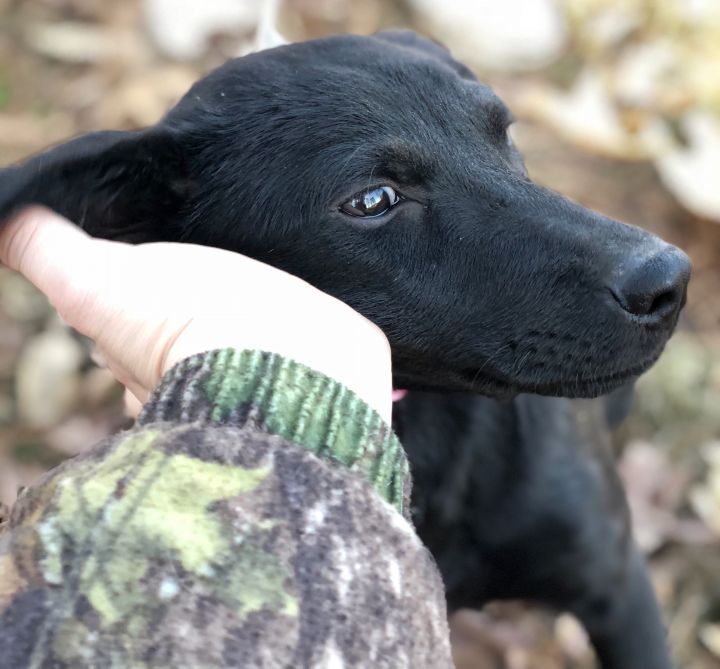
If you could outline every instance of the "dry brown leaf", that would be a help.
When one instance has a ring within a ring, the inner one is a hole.
[[[635,441],[626,448],[619,463],[619,470],[624,482],[628,500],[632,514],[634,535],[641,548],[648,553],[654,551],[674,535],[677,530],[676,512],[681,500],[687,481],[686,477],[671,464],[666,456],[659,448],[647,442]]]
[[[560,614],[556,620],[555,625],[555,636],[559,644],[564,651],[566,655],[574,660],[589,660],[593,657],[589,641],[588,635],[575,617],[569,614]]]
[[[71,119],[66,115],[55,112],[43,117],[28,114],[14,114],[0,113],[0,148],[22,148],[28,152],[37,151],[49,145],[54,144],[75,134],[76,128]]]
[[[52,330],[38,334],[24,347],[16,368],[16,386],[18,413],[20,418],[28,425],[37,428],[46,428],[55,424],[76,408],[80,395],[79,367],[86,357],[80,345],[64,328],[58,327]]]
[[[145,52],[142,38],[137,32],[109,29],[93,24],[66,21],[48,24],[32,24],[25,29],[25,37],[29,47],[46,57],[69,63],[97,63],[110,60],[122,60],[130,62],[138,59],[139,55]]]
[[[555,2],[551,0],[465,0],[411,0],[410,5],[421,15],[424,25],[431,34],[449,46],[457,57],[471,65],[488,68],[518,70],[536,70],[557,58],[565,42],[566,36],[565,22]]]
[[[260,16],[263,0],[184,0],[143,0],[147,27],[155,42],[162,52],[176,59],[190,59],[200,57],[205,51],[212,36],[219,33],[230,33],[241,34],[255,29]]]
[[[719,537],[720,535],[720,440],[706,445],[702,450],[704,460],[707,466],[707,472],[704,481],[694,486],[690,494],[690,500],[693,507],[698,514]]]
[[[687,209],[702,217],[720,222],[720,189],[717,185],[720,181],[720,117],[707,112],[693,111],[683,117],[682,122],[688,144],[658,158],[656,162],[661,178],[667,187]]]
[[[710,623],[702,626],[699,633],[700,638],[706,648],[716,657],[720,659],[720,623]]]
[[[197,73],[192,69],[178,64],[157,67],[127,79],[109,91],[98,103],[95,112],[109,127],[142,127],[156,123],[187,91],[197,78]]]

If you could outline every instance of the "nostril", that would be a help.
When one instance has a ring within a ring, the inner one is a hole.
[[[613,296],[623,309],[629,313],[638,316],[644,316],[663,315],[666,311],[674,309],[679,302],[676,291],[672,289],[662,291],[657,294],[639,292],[623,295],[611,290]]]
[[[657,295],[652,301],[649,309],[647,313],[652,314],[670,309],[674,309],[678,301],[676,293],[674,290],[668,290]]]
[[[625,311],[633,316],[640,317],[649,322],[657,322],[676,314],[683,305],[690,273],[690,262],[686,255],[674,247],[668,247],[661,253],[645,259],[633,267],[624,269],[610,288],[614,298]]]

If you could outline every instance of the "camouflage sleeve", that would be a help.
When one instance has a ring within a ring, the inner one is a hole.
[[[307,667],[434,668],[451,667],[443,588],[435,566],[407,520],[408,466],[396,437],[375,412],[340,384],[297,363],[262,352],[221,350],[188,358],[171,371],[146,405],[136,427],[63,464],[21,494],[0,537],[0,667],[11,669],[37,668],[302,668]]]

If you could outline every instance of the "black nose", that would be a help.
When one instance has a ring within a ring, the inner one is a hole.
[[[685,302],[687,287],[691,270],[691,264],[687,255],[675,247],[668,246],[660,252],[635,263],[631,262],[619,273],[610,289],[616,300],[625,311],[648,322],[659,322],[676,315]]]

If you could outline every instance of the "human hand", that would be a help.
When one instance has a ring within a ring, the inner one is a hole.
[[[61,317],[70,325],[93,340],[113,375],[142,403],[173,364],[193,354],[217,348],[256,349],[277,353],[306,365],[348,386],[390,423],[391,411],[391,369],[389,344],[380,329],[351,308],[292,275],[236,253],[208,247],[175,243],[155,243],[136,246],[91,238],[68,221],[47,210],[35,206],[17,215],[0,230],[0,260],[26,277],[46,295]]]

